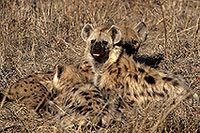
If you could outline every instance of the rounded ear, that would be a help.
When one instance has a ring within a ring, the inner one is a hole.
[[[108,27],[110,27],[115,24],[115,21],[111,18],[107,20],[103,25],[104,25]]]
[[[56,68],[56,72],[53,79],[54,86],[57,86],[58,81],[59,81],[64,70],[65,69],[63,65],[57,65]]]
[[[91,34],[91,33],[94,29],[92,25],[88,23],[88,24],[85,25],[82,30],[81,35],[81,36],[84,41],[88,41],[87,40]]]
[[[108,32],[110,35],[112,39],[114,44],[118,43],[121,39],[122,35],[120,30],[117,26],[113,25],[112,25],[110,29],[109,28]]]
[[[144,22],[140,22],[135,28],[136,33],[141,42],[143,42],[147,39],[148,31],[148,30]]]

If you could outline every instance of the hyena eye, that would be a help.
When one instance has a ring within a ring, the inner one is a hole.
[[[106,41],[102,41],[103,44],[106,45],[109,43]]]
[[[91,40],[91,43],[95,43],[96,40]]]
[[[132,40],[132,44],[135,44],[139,42],[135,40]]]

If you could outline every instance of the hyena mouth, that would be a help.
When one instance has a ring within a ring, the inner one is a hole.
[[[96,43],[93,45],[91,45],[91,49],[90,52],[93,57],[97,62],[101,63],[105,62],[108,58],[108,53],[105,46],[101,45],[101,43]]]

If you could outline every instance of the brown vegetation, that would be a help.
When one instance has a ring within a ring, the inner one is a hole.
[[[165,0],[100,0],[28,0],[0,0],[0,92],[4,92],[9,85],[21,78],[33,72],[45,72],[53,69],[57,63],[77,63],[83,55],[84,49],[84,43],[80,36],[81,29],[85,24],[89,22],[96,26],[100,25],[110,18],[114,19],[117,25],[129,25],[133,26],[143,20],[149,29],[149,35],[147,40],[141,47],[139,51],[140,56],[145,54],[150,55],[163,54],[164,59],[159,65],[158,69],[162,69],[168,71],[184,76],[189,86],[200,95],[200,82],[197,78],[200,74],[200,2],[197,0],[175,0],[173,1]],[[174,105],[164,106],[163,102],[153,103],[146,109],[129,108],[123,111],[128,119],[121,125],[114,125],[106,130],[109,132],[132,132],[160,132],[164,131],[173,132],[196,132],[200,131],[200,107],[196,105],[195,101],[189,101],[185,100]],[[15,102],[5,104],[4,108],[0,108],[0,132],[64,132],[59,128],[59,124],[54,117],[41,118],[36,114],[26,109],[21,105]]]

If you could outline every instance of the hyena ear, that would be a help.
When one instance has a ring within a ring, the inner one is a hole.
[[[111,18],[107,20],[104,24],[105,26],[110,27],[115,24],[115,21]]]
[[[85,25],[82,30],[81,35],[81,36],[84,41],[88,41],[87,40],[91,34],[91,33],[94,29],[92,25],[88,23],[88,24]]]
[[[57,65],[56,68],[56,72],[54,76],[53,81],[54,86],[57,86],[58,81],[60,80],[61,76],[64,71],[64,69],[65,69],[63,65]]]
[[[144,22],[140,22],[135,28],[136,33],[139,38],[141,42],[143,42],[147,39],[148,31],[148,30]]]
[[[109,28],[108,32],[110,35],[112,39],[114,44],[118,43],[121,39],[122,36],[121,33],[120,29],[114,25],[112,25],[110,29]]]

